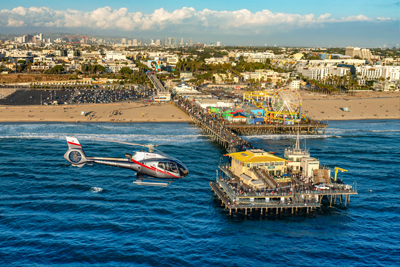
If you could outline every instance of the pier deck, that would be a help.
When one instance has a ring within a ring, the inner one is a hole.
[[[215,182],[210,182],[210,186],[221,201],[222,205],[232,213],[232,210],[239,211],[244,211],[246,215],[248,211],[256,210],[260,209],[261,215],[264,211],[273,210],[277,214],[288,210],[292,213],[302,210],[308,213],[323,205],[323,199],[330,207],[337,204],[346,207],[350,204],[350,196],[358,194],[356,187],[350,190],[346,190],[344,185],[334,184],[332,188],[328,190],[303,190],[300,183],[293,179],[290,187],[252,192],[243,192],[237,188],[238,184],[238,179],[225,165],[220,165],[220,172]]]
[[[244,135],[267,134],[280,134],[297,133],[298,128],[300,133],[313,134],[317,134],[321,132],[325,133],[325,128],[329,125],[322,123],[309,123],[303,124],[296,125],[272,124],[250,125],[226,125],[226,128],[231,130],[237,134]]]

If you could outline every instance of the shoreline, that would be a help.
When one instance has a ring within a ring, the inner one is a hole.
[[[134,102],[119,102],[119,103],[72,105],[40,106],[41,105],[23,106],[9,106],[4,105],[0,106],[0,122],[22,122],[26,123],[33,122],[64,122],[68,123],[101,122],[128,123],[153,122],[191,122],[190,117],[173,105],[165,103],[163,104],[149,104]]]
[[[30,106],[24,105],[0,105],[0,123],[5,122],[20,122],[24,123],[37,122],[63,122],[68,123],[101,122],[124,123],[139,123],[143,122],[162,123],[175,123],[177,122],[188,123],[192,122],[191,118],[185,113],[174,105],[167,103],[158,104],[160,103],[127,102],[123,102],[92,104],[94,103],[69,105],[47,105],[49,106],[35,105]],[[303,91],[301,94],[303,99],[302,104],[302,114],[316,121],[344,121],[367,120],[400,120],[400,92],[357,92],[354,96],[342,95],[325,95]]]

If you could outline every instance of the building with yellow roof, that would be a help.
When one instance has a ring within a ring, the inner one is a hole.
[[[258,168],[262,169],[266,172],[271,176],[278,176],[286,173],[287,168],[285,159],[279,157],[265,151],[258,149],[254,149],[241,152],[232,153],[228,154],[231,160],[231,170],[236,176],[240,177],[244,174],[254,180],[259,179],[255,173],[253,172],[252,168]]]

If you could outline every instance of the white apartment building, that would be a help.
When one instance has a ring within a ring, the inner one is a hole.
[[[205,59],[205,63],[208,64],[223,64],[229,61],[229,57],[225,56],[226,57],[214,57]]]
[[[164,55],[164,53],[160,51],[152,52],[154,51],[150,51],[148,52],[147,53],[147,54],[150,59],[154,59],[157,60]]]
[[[339,76],[341,77],[346,75],[350,72],[350,68],[344,67],[333,67],[333,66],[329,68],[329,74],[331,74],[333,76]]]
[[[327,67],[339,64],[358,65],[365,65],[366,61],[367,60],[359,59],[328,59],[324,60],[298,60],[297,63],[298,65],[303,66],[309,66],[313,67],[318,66],[325,66]]]
[[[106,60],[124,60],[128,59],[126,57],[126,53],[123,51],[110,51],[106,52]]]
[[[180,58],[176,55],[165,55],[164,58],[167,63],[171,65],[176,65],[178,63],[179,59]]]
[[[83,58],[100,58],[101,56],[100,52],[98,51],[89,51],[91,52],[86,51],[82,51],[81,56]]]
[[[10,51],[8,52],[7,50],[7,57],[18,58],[24,58],[28,59],[33,57],[32,52],[30,51],[26,51],[12,50],[14,51]]]
[[[375,66],[368,66],[356,67],[356,71],[357,77],[359,81],[359,84],[364,84],[369,80],[377,80],[381,78],[385,79],[385,81],[393,81],[400,80],[400,66],[385,66],[377,65]]]
[[[70,58],[74,58],[75,54],[75,51],[73,50],[68,50],[67,53],[67,57]]]
[[[299,90],[300,88],[300,80],[292,80],[289,84],[289,89],[294,90]]]
[[[136,67],[136,64],[126,64],[128,65],[123,64],[107,63],[103,63],[105,64],[100,64],[105,68],[107,72],[116,73],[120,72],[120,71],[123,67],[127,67],[131,69],[133,71],[137,71],[140,69]]]
[[[54,62],[54,58],[52,57],[41,56],[33,58],[33,62],[36,63],[45,63],[49,64],[50,62]]]
[[[327,78],[329,74],[329,67],[302,67],[300,66],[296,68],[297,73],[301,74],[305,77],[310,79],[314,79],[319,80]]]
[[[254,79],[255,80],[261,80],[262,76],[263,78],[263,73],[261,72],[245,72],[240,74],[242,75],[242,76],[244,80]]]
[[[400,80],[400,66],[385,66],[384,69],[384,78],[387,79],[389,78],[389,81],[396,81]]]
[[[298,74],[302,74],[306,78],[319,80],[327,78],[331,75],[334,76],[338,76],[342,77],[350,72],[350,68],[344,67],[327,66],[321,67],[308,67],[298,66],[296,70]]]

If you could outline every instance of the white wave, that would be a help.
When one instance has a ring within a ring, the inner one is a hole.
[[[99,187],[91,187],[90,191],[93,193],[99,193],[103,191],[103,189]]]
[[[30,139],[53,140],[51,139],[60,140],[65,140],[65,136],[70,136],[72,135],[83,141],[88,140],[92,141],[96,141],[95,138],[107,139],[111,141],[141,142],[142,143],[165,144],[181,144],[201,141],[205,137],[210,135],[197,134],[189,135],[159,135],[127,134],[82,134],[60,133],[30,133],[22,132],[17,134],[13,133],[9,135],[2,135],[0,132],[0,139]]]
[[[373,132],[377,133],[384,132],[400,132],[400,130],[367,130],[367,132]]]

